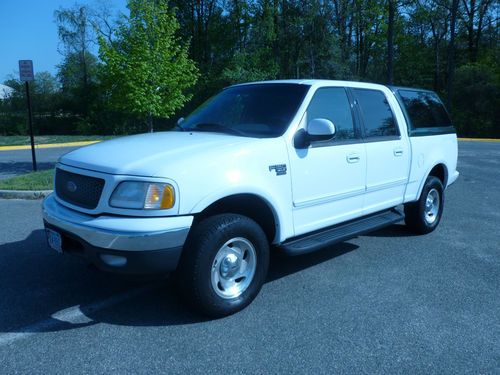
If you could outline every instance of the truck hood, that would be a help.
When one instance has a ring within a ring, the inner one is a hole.
[[[175,163],[196,155],[201,165],[205,159],[203,153],[209,154],[216,149],[219,154],[252,141],[252,138],[241,137],[217,133],[199,132],[157,132],[124,137],[103,142],[80,148],[64,155],[59,159],[60,163],[70,166],[92,170],[105,173],[153,177],[158,177],[159,170],[165,170],[166,163]]]

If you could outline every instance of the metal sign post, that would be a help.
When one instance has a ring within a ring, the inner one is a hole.
[[[27,102],[28,112],[29,131],[30,135],[31,149],[32,155],[33,171],[37,171],[37,167],[35,151],[32,118],[31,102],[29,88],[29,81],[34,81],[33,64],[32,60],[19,60],[19,68],[20,80],[25,82]]]

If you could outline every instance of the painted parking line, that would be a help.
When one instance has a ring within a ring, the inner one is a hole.
[[[83,307],[78,305],[59,311],[51,315],[51,317],[37,322],[28,326],[15,329],[16,332],[12,332],[0,333],[0,347],[5,346],[37,334],[57,331],[57,328],[63,324],[68,323],[78,325],[92,323],[93,319],[86,315],[89,313],[94,313],[121,303],[139,296],[156,288],[153,284],[139,288],[135,288],[119,294],[110,297],[104,300],[92,303]]]
[[[37,149],[51,148],[66,147],[77,147],[84,146],[96,143],[101,142],[99,139],[95,141],[91,141],[69,142],[63,143],[41,144],[36,144],[35,147]],[[7,151],[20,150],[31,149],[31,145],[18,145],[16,146],[0,146],[0,151]]]

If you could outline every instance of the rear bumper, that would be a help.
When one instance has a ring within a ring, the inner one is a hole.
[[[45,227],[56,231],[61,234],[63,252],[84,257],[103,269],[123,273],[156,273],[164,271],[174,270],[177,266],[182,250],[193,220],[193,216],[163,217],[125,217],[100,215],[96,217],[74,211],[58,203],[52,194],[43,201],[43,215]]]

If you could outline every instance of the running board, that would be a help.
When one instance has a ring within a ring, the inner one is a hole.
[[[344,223],[339,224],[310,234],[289,240],[279,246],[282,251],[288,255],[299,255],[315,251],[327,246],[329,246],[369,232],[391,225],[404,219],[404,215],[395,209],[392,209],[367,216]]]

